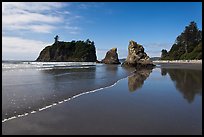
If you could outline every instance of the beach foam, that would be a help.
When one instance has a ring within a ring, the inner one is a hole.
[[[10,70],[17,69],[22,70],[27,69],[31,69],[44,70],[56,68],[67,68],[65,69],[70,68],[70,69],[73,68],[91,68],[89,67],[94,66],[97,64],[94,62],[23,62],[17,61],[19,62],[3,62],[2,65],[2,69],[5,70]]]

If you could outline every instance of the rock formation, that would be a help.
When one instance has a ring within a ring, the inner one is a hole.
[[[119,59],[118,60],[117,48],[113,48],[107,52],[105,58],[100,62],[107,64],[120,64]]]
[[[96,60],[96,54],[94,42],[88,40],[86,41],[76,41],[66,42],[60,41],[56,42],[50,46],[45,47],[40,53],[39,57],[35,60],[38,61],[57,61],[78,62],[95,62]]]
[[[131,40],[129,43],[128,50],[128,55],[125,61],[122,65],[122,66],[129,67],[143,68],[147,68],[155,66],[150,60],[149,56],[144,52],[144,50],[143,46],[138,44],[134,41]]]

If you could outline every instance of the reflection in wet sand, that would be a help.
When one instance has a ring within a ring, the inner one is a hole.
[[[137,89],[141,88],[144,82],[149,76],[152,71],[152,69],[140,69],[142,70],[138,70],[134,72],[134,75],[128,77],[128,83],[129,91],[132,92],[136,91]]]
[[[173,69],[161,68],[161,75],[163,76],[167,74],[168,73],[172,81],[174,81],[175,85],[176,88],[182,93],[184,98],[187,99],[188,102],[191,103],[195,100],[194,99],[197,94],[202,96],[202,70],[198,70],[182,69]]]

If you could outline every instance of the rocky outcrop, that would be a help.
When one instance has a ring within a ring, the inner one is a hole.
[[[127,67],[145,68],[150,68],[154,66],[156,66],[151,62],[149,57],[144,51],[144,50],[143,46],[138,44],[134,41],[131,40],[129,43],[128,50],[128,55],[125,61],[122,65],[122,66]]]
[[[107,64],[120,64],[119,59],[118,60],[117,48],[113,48],[107,52],[105,58],[100,62]]]
[[[53,44],[50,46],[45,47],[40,53],[39,57],[35,60],[38,61],[58,61],[77,62],[95,62],[96,60],[96,54],[94,42],[88,40],[86,41],[74,41],[68,42],[58,41]]]

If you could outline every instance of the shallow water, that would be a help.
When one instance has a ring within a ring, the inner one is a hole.
[[[2,130],[3,134],[198,134],[202,135],[202,70],[182,67],[182,69],[176,68],[161,67],[150,70],[145,70],[137,71],[128,77],[118,81],[115,85],[102,89],[92,93],[82,95],[71,100],[36,113],[27,115],[27,116],[10,120],[2,123]],[[123,70],[120,66],[115,67],[107,65],[103,65],[104,69],[95,67],[94,73],[89,74],[91,69],[84,72],[86,76],[82,76],[81,69],[79,79],[87,81],[90,77],[89,85],[92,81],[94,84],[89,86],[91,87],[95,84],[102,83],[108,79],[116,76],[121,78],[127,76],[127,70]],[[53,75],[66,76],[66,72],[59,71],[60,73],[55,72],[48,73],[53,79]],[[67,78],[57,79],[58,83],[67,81]],[[60,84],[56,89],[65,89],[70,87],[62,88]],[[73,73],[73,82],[76,77]],[[53,95],[48,93],[43,96]],[[46,101],[50,102],[47,98]]]
[[[125,70],[121,67],[117,65],[109,65],[97,64],[89,62],[70,62],[48,62],[20,62],[10,63],[3,63],[2,80],[2,119],[31,112],[60,101],[78,94],[84,92],[96,89],[107,86],[112,84],[119,79],[126,77],[129,73],[129,71]]]

